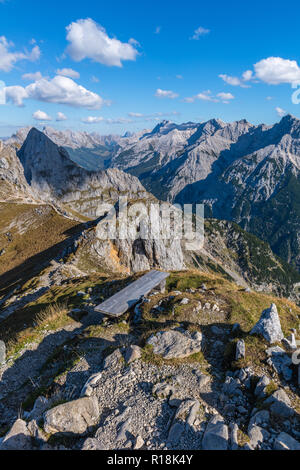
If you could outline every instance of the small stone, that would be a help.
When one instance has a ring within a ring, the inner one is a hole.
[[[4,341],[0,340],[0,365],[5,363],[6,359],[6,347]]]
[[[136,450],[140,449],[144,444],[144,441],[140,435],[139,434],[136,438],[135,443],[133,448]]]
[[[255,396],[262,398],[265,396],[266,396],[265,389],[270,383],[270,379],[265,375],[263,375],[259,380],[257,384],[254,392]]]
[[[237,360],[241,359],[245,357],[245,344],[244,340],[238,340],[236,346],[236,352],[235,359]]]
[[[94,389],[97,383],[100,379],[102,374],[101,371],[90,376],[89,378],[82,389],[80,397],[88,396],[88,397],[92,395]]]
[[[180,304],[185,305],[189,303],[189,299],[187,298],[183,298],[180,303]]]
[[[141,357],[142,351],[140,347],[136,345],[130,345],[126,350],[124,356],[125,362],[129,364],[136,360],[140,359]]]

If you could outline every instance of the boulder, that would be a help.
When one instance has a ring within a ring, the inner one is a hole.
[[[241,359],[245,357],[245,344],[244,340],[238,340],[236,346],[236,352],[235,359],[237,360]]]
[[[239,449],[238,436],[238,431],[239,429],[237,424],[235,423],[231,423],[230,428],[230,436],[231,450],[237,450]]]
[[[97,398],[93,396],[91,397],[85,397],[59,405],[47,411],[44,415],[44,428],[46,432],[51,434],[53,433],[80,434],[84,434],[87,430],[98,422],[100,412]]]
[[[300,443],[291,436],[285,432],[281,432],[275,439],[273,449],[276,450],[300,450]]]
[[[105,448],[98,439],[94,438],[87,438],[84,442],[81,448],[81,450],[106,450]]]
[[[0,446],[0,450],[32,450],[32,438],[28,429],[26,422],[18,418],[14,423],[10,430],[4,437],[2,441]]]
[[[271,404],[270,409],[271,414],[272,414],[280,418],[288,418],[294,415],[294,410],[291,406],[291,402],[288,396],[284,390],[280,389],[276,391],[264,402],[267,404]]]
[[[201,351],[201,347],[202,337],[201,333],[197,331],[192,333],[179,328],[173,330],[161,331],[153,335],[148,339],[147,343],[153,346],[153,353],[160,355],[165,359],[184,358]]]
[[[116,350],[104,359],[103,366],[103,370],[108,369],[116,367],[121,360],[122,362],[123,357],[120,351],[120,349],[116,349]]]
[[[88,397],[92,395],[93,391],[93,390],[96,386],[102,375],[102,373],[98,373],[100,372],[93,374],[92,374],[87,381],[83,387],[81,391],[81,397],[88,396]]]
[[[260,447],[262,443],[270,437],[270,434],[264,429],[263,428],[256,425],[253,425],[248,432],[250,440],[250,445],[255,449]]]
[[[250,333],[251,335],[256,334],[261,335],[271,344],[281,341],[284,337],[281,327],[280,321],[276,305],[273,302],[270,307],[262,312],[260,319],[252,329]]]
[[[248,429],[248,434],[253,426],[256,425],[266,426],[269,424],[270,418],[270,414],[268,410],[262,410],[253,414],[250,419]]]
[[[29,414],[28,418],[32,420],[35,419],[35,420],[42,416],[43,413],[51,406],[49,400],[43,396],[39,396],[36,400],[33,408]]]
[[[129,364],[134,361],[141,358],[141,349],[139,346],[135,345],[132,345],[127,348],[126,348],[124,356],[125,362]]]
[[[290,367],[292,365],[292,361],[288,354],[279,346],[274,346],[267,349],[266,352],[268,356],[268,360],[267,361],[269,365],[273,367],[273,368],[278,374],[282,374],[285,380],[289,381],[292,377],[292,371]]]
[[[136,450],[140,449],[144,444],[144,441],[140,435],[139,434],[136,438],[133,449]]]
[[[220,416],[216,415],[210,421],[207,426],[203,437],[202,444],[202,450],[228,450],[228,443],[229,437],[228,432],[228,428],[223,420]]]
[[[265,389],[270,383],[270,379],[265,375],[263,375],[259,380],[256,386],[254,393],[256,397],[262,398],[266,396]]]
[[[297,345],[295,335],[296,334],[292,333],[286,338],[283,338],[282,342],[287,349],[291,351],[293,351],[297,350]]]
[[[200,408],[200,404],[198,400],[196,399],[188,399],[183,401],[182,401],[177,410],[175,415],[174,420],[180,420],[187,423],[190,427],[193,425],[196,418],[196,416]]]
[[[163,383],[159,383],[154,385],[152,391],[153,395],[159,398],[167,398],[174,393],[175,389],[173,386],[165,382]]]

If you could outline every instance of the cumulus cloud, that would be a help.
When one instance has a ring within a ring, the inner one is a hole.
[[[40,110],[36,110],[38,111],[34,112],[32,116],[35,120],[40,121],[50,121],[53,119],[45,112]]]
[[[254,66],[256,77],[262,81],[269,84],[276,85],[283,83],[291,83],[289,84],[300,82],[300,68],[295,60],[291,60],[285,59],[278,57],[270,57],[257,62]]]
[[[89,116],[85,118],[82,118],[82,122],[90,124],[97,123],[105,120],[104,119],[104,118],[100,116],[99,117],[93,116]]]
[[[18,106],[23,106],[23,99],[35,99],[39,101],[54,103],[64,104],[76,107],[84,107],[90,109],[98,109],[106,102],[97,94],[90,91],[74,82],[72,79],[62,76],[56,76],[50,80],[43,78],[30,84],[25,88],[18,86],[6,87],[6,96],[7,100]]]
[[[26,50],[23,52],[16,51],[11,53],[11,49],[15,46],[12,42],[8,41],[5,36],[0,36],[0,70],[7,72],[11,71],[14,67],[15,63],[21,60],[28,60],[33,62],[39,59],[40,55],[40,50],[38,46],[33,47],[30,53]]]
[[[33,81],[39,80],[43,77],[42,76],[41,72],[37,71],[39,72],[31,73],[26,73],[22,75],[22,79],[24,80]]]
[[[57,69],[56,72],[57,75],[65,76],[71,78],[77,79],[80,78],[80,74],[76,71],[70,68],[64,68],[62,69]]]
[[[219,77],[226,83],[233,86],[239,86],[243,88],[247,88],[250,86],[244,82],[246,82],[252,79],[253,73],[251,70],[247,70],[242,74],[242,78],[236,77],[237,76],[232,76],[225,74],[220,74]]]
[[[56,121],[63,121],[67,120],[67,116],[63,113],[61,112],[57,112],[56,119]]]
[[[211,32],[210,31],[210,30],[200,26],[195,30],[193,36],[189,39],[195,40],[199,40],[200,37],[205,35]]]
[[[222,101],[223,103],[227,103],[231,100],[235,98],[234,97],[231,93],[220,92],[215,96],[214,97],[209,89],[191,97],[187,97],[182,100],[187,103],[192,103],[198,100],[213,102],[218,103],[216,102]]]
[[[67,39],[70,43],[67,48],[67,52],[71,57],[74,60],[78,62],[86,58],[92,59],[94,61],[109,66],[115,66],[122,67],[122,61],[129,60],[136,60],[138,52],[132,39],[128,43],[124,43],[115,38],[110,38],[103,27],[88,17],[87,19],[80,19],[67,26]]]
[[[300,84],[300,68],[295,60],[284,59],[280,57],[269,57],[254,64],[254,72],[251,70],[247,70],[243,73],[241,78],[224,74],[220,74],[219,77],[221,78],[227,83],[234,86],[240,86],[245,88],[249,86],[245,82],[251,81],[252,83],[259,81],[272,85],[276,85],[285,83],[292,84]]]
[[[223,103],[228,103],[229,101],[234,99],[234,97],[231,93],[221,92],[216,95]]]
[[[20,107],[24,105],[23,100],[28,97],[28,93],[27,95],[26,89],[21,86],[8,86],[10,87],[5,87],[5,94],[6,100],[7,102],[11,102],[15,105]]]
[[[170,90],[167,90],[157,89],[155,93],[155,96],[159,98],[167,98],[174,99],[178,97],[179,95],[176,93]]]
[[[278,116],[282,117],[288,113],[283,109],[279,107],[276,107],[275,109],[278,115]]]

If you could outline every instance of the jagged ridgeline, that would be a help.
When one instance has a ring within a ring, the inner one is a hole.
[[[245,120],[228,123],[215,119],[202,123],[191,123],[177,124],[167,121],[158,124],[155,129],[121,137],[66,131],[57,131],[46,126],[44,133],[57,144],[69,149],[71,158],[82,166],[88,169],[107,168],[117,168],[137,177],[147,191],[154,195],[160,200],[167,200],[181,203],[204,202],[206,210],[206,216],[235,221],[243,228],[269,243],[274,252],[299,270],[300,243],[298,235],[300,223],[299,199],[300,137],[300,121],[287,114],[279,123],[269,126],[263,124],[254,126]],[[10,139],[8,143],[22,144],[29,130],[25,127]],[[65,194],[65,203],[69,202]]]
[[[298,295],[295,285],[300,281],[300,276],[293,268],[273,254],[268,244],[245,232],[235,224],[216,220],[205,220],[205,246],[199,251],[187,251],[179,240],[103,240],[99,235],[101,221],[97,220],[102,202],[116,204],[120,195],[126,195],[130,203],[137,201],[158,201],[143,186],[137,177],[118,169],[88,170],[71,160],[65,148],[59,146],[43,133],[33,128],[28,132],[20,149],[21,139],[8,142],[1,147],[2,228],[1,245],[2,273],[7,266],[11,272],[22,260],[26,273],[29,269],[25,259],[38,255],[45,265],[54,257],[59,261],[51,275],[60,271],[62,279],[74,276],[74,270],[83,275],[92,272],[123,273],[138,272],[156,267],[168,270],[181,270],[192,266],[207,271],[219,272],[243,285],[297,299]],[[195,132],[200,133],[199,126],[191,123],[180,126],[163,123],[151,132],[141,135],[140,140],[165,138],[182,133],[191,139]],[[211,122],[201,127],[211,131],[213,125],[223,128],[219,122]],[[72,228],[71,232],[61,230],[66,226],[65,217]],[[137,136],[119,138],[126,141],[125,146]],[[235,126],[244,129],[248,126],[244,121]],[[49,256],[50,240],[55,244]],[[51,236],[42,235],[46,229]],[[80,145],[78,136],[75,145]],[[36,239],[36,244],[28,241]]]

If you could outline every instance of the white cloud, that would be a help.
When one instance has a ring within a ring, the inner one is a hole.
[[[161,31],[161,26],[157,26],[154,33],[157,34],[159,34]]]
[[[56,119],[56,121],[63,121],[67,120],[67,116],[63,113],[61,112],[57,112]]]
[[[39,59],[40,55],[40,50],[38,46],[33,47],[33,49],[29,52],[25,50],[24,52],[11,52],[10,50],[14,45],[13,43],[8,41],[5,36],[0,36],[0,70],[7,72],[11,71],[14,67],[15,63],[21,60],[28,60],[33,62]]]
[[[128,116],[132,117],[136,117],[139,118],[144,116],[144,115],[140,113],[130,112],[129,111]]]
[[[18,106],[23,106],[23,99],[35,99],[39,101],[54,103],[64,104],[76,107],[84,107],[90,109],[98,109],[106,102],[97,94],[90,91],[74,82],[73,80],[67,77],[60,76],[56,76],[50,80],[43,78],[30,84],[25,88],[18,86],[6,87],[6,96],[7,100],[12,102]]]
[[[70,68],[64,68],[62,69],[57,69],[56,72],[57,75],[65,76],[71,78],[76,79],[80,78],[80,74],[76,71]]]
[[[239,86],[243,88],[247,88],[250,86],[244,83],[252,78],[252,71],[248,70],[245,72],[244,72],[241,79],[238,77],[232,76],[225,74],[220,74],[219,77],[226,83],[233,86]]]
[[[254,64],[254,68],[256,73],[256,77],[262,81],[273,85],[277,85],[281,83],[291,83],[289,84],[300,82],[300,68],[295,60],[291,60],[285,59],[278,57],[269,57],[258,62]]]
[[[217,103],[217,102],[221,101],[224,103],[228,103],[230,99],[231,100],[235,98],[234,97],[231,93],[220,92],[215,96],[214,97],[209,89],[191,97],[187,97],[182,100],[187,103],[192,103],[198,100],[213,102]]]
[[[99,83],[100,79],[99,81],[99,78],[93,75],[91,78],[91,81],[95,83]]]
[[[43,77],[42,76],[41,72],[37,71],[39,72],[31,73],[27,73],[22,75],[22,79],[24,80],[33,81],[39,80]]]
[[[73,60],[80,61],[86,58],[90,58],[94,61],[110,66],[116,66],[121,67],[124,60],[135,60],[138,53],[131,39],[131,43],[123,43],[119,40],[115,38],[110,38],[107,34],[105,29],[90,18],[85,19],[80,19],[67,26],[67,39],[70,43],[67,48],[67,52]]]
[[[179,95],[176,93],[170,90],[167,90],[157,89],[155,95],[156,97],[161,98],[167,98],[174,99],[178,97]]]
[[[252,79],[253,75],[253,71],[249,70],[248,70],[244,72],[243,71],[242,77],[244,81],[248,81]]]
[[[28,98],[28,93],[27,95],[26,89],[21,86],[10,86],[5,88],[5,92],[6,100],[7,102],[11,102],[16,105],[20,107],[24,105],[22,101],[26,98]]]
[[[200,36],[203,36],[211,32],[209,31],[211,30],[202,27],[200,26],[195,30],[193,36],[189,39],[195,40],[199,40]]]
[[[82,121],[82,122],[90,124],[97,123],[105,120],[104,119],[104,118],[100,116],[99,117],[93,116],[88,116],[87,118],[83,118]]]
[[[273,99],[273,97],[271,96],[267,96],[266,99],[267,100],[269,101]]]
[[[179,79],[183,79],[183,76],[179,74],[175,76],[177,77],[175,78]]]
[[[278,116],[282,117],[287,114],[287,112],[281,108],[280,107],[276,107],[275,109],[278,115]]]
[[[44,111],[38,110],[37,111],[33,113],[32,117],[36,120],[41,121],[50,121],[53,119],[48,115]]]
[[[234,99],[234,97],[231,93],[221,92],[216,95],[223,103],[228,103],[229,101]]]

